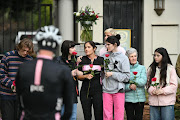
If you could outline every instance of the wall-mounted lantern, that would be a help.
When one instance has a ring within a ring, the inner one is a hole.
[[[154,9],[158,15],[159,16],[162,14],[165,9],[165,0],[154,0]]]

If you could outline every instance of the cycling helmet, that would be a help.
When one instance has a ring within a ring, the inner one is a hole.
[[[49,50],[55,52],[55,51],[58,46],[62,41],[62,35],[61,37],[59,29],[55,27],[52,25],[48,26],[46,26],[42,27],[38,30],[36,36],[35,34],[34,40],[38,42],[38,45],[39,49],[44,49]]]

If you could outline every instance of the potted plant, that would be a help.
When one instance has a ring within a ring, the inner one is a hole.
[[[82,29],[80,37],[82,41],[92,41],[92,29],[93,23],[97,24],[96,21],[97,19],[98,21],[98,14],[100,13],[95,13],[93,9],[89,6],[86,6],[85,9],[80,8],[82,9],[78,12],[74,12],[75,18],[75,19],[77,23],[80,22],[81,24]]]

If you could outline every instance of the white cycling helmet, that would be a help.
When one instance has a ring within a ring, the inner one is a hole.
[[[62,35],[61,37],[59,29],[55,27],[52,25],[48,26],[45,26],[40,28],[34,38],[34,40],[38,42],[38,46],[41,47],[38,49],[43,49],[50,50],[54,52],[59,44],[62,42]]]

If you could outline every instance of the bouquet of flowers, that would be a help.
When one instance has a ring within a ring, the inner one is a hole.
[[[84,10],[81,8],[82,9],[78,12],[74,12],[76,22],[80,22],[84,30],[82,31],[81,36],[80,35],[82,41],[87,41],[92,40],[92,33],[90,31],[93,24],[93,23],[97,24],[96,21],[96,19],[97,21],[99,16],[97,15],[100,13],[95,13],[93,9],[92,10],[90,6],[86,6]]]

